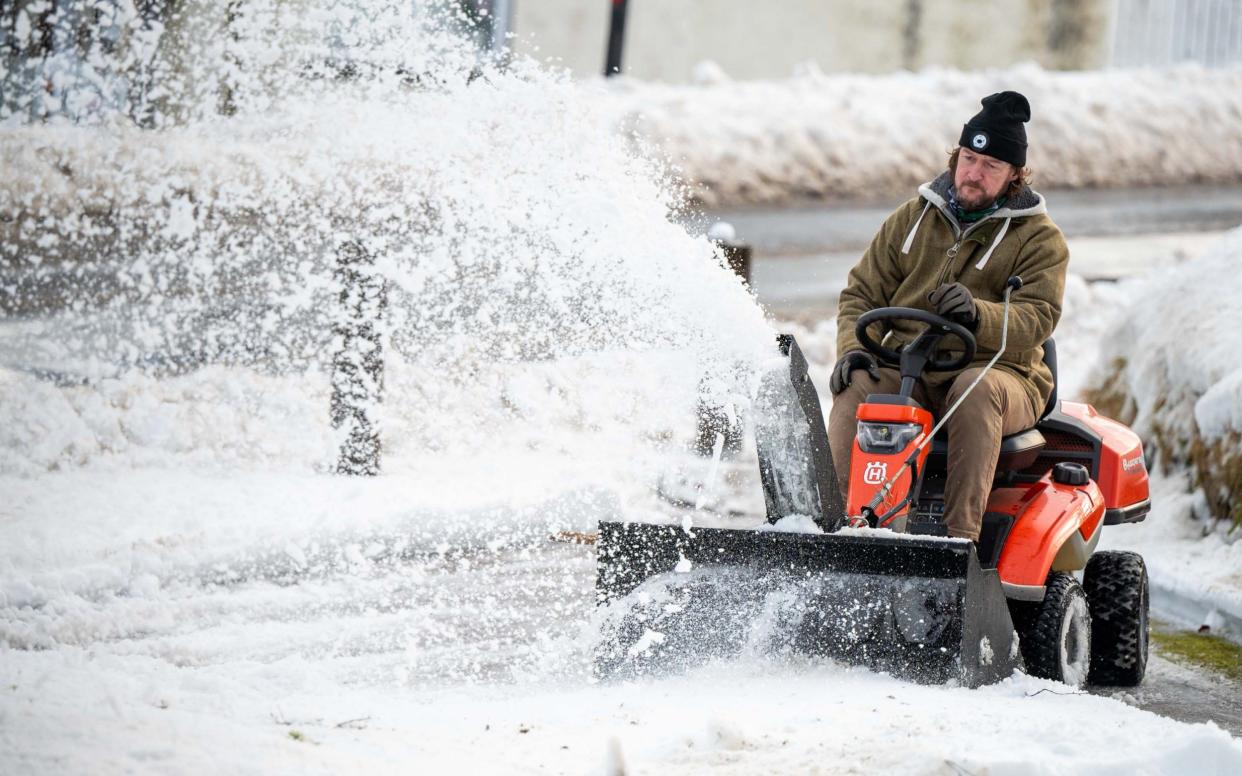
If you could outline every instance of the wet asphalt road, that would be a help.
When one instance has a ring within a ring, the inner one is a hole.
[[[1065,233],[1071,249],[1071,271],[1092,280],[1113,280],[1198,254],[1227,230],[1242,223],[1242,187],[1190,186],[1175,188],[1089,191],[1065,190],[1045,192],[1050,215]],[[697,227],[723,220],[733,225],[738,240],[753,247],[752,286],[761,303],[780,316],[807,319],[831,315],[850,268],[856,263],[884,219],[903,199],[892,199],[872,203],[820,202],[774,208],[741,208],[707,212]]]
[[[1092,693],[1118,698],[1139,708],[1177,720],[1193,723],[1212,722],[1236,737],[1242,737],[1242,685],[1207,669],[1170,660],[1154,649],[1149,658],[1145,681],[1138,688],[1092,688]]]

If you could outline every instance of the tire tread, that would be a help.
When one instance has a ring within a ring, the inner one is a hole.
[[[1031,675],[1056,681],[1064,681],[1060,663],[1060,641],[1061,623],[1070,597],[1083,594],[1080,586],[1072,574],[1065,572],[1051,572],[1047,580],[1044,600],[1040,602],[1012,602],[1011,611],[1019,637],[1019,644],[1027,672]]]
[[[1147,660],[1147,638],[1149,598],[1147,572],[1142,556],[1131,552],[1107,551],[1094,554],[1088,563],[1084,575],[1084,589],[1087,595],[1092,621],[1092,649],[1089,681],[1095,685],[1132,687],[1142,683]]]

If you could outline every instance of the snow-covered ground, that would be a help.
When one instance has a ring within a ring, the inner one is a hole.
[[[527,68],[504,74],[449,55],[429,91],[380,81],[350,94],[287,94],[288,101],[150,135],[118,127],[0,127],[0,151],[12,176],[0,204],[37,218],[16,223],[5,260],[82,280],[79,298],[0,328],[0,769],[6,773],[445,771],[615,773],[802,771],[939,773],[1236,772],[1242,769],[1242,743],[1213,726],[1182,723],[1022,675],[983,690],[918,686],[828,662],[769,655],[704,666],[681,676],[598,683],[590,670],[598,629],[592,548],[552,536],[665,508],[652,492],[687,464],[695,402],[701,394],[744,410],[756,377],[770,362],[775,327],[701,239],[690,238],[671,218],[676,199],[651,164],[612,141],[612,114],[577,87]],[[327,415],[334,279],[327,263],[336,245],[363,234],[394,290],[382,422],[384,473],[364,480],[328,474],[338,440]],[[824,389],[832,360],[831,323],[804,333],[814,379]],[[1107,325],[1087,307],[1065,322],[1069,338]],[[95,263],[115,273],[116,295],[85,282]],[[239,42],[231,58],[262,51],[263,36]],[[721,488],[755,476],[722,466]],[[375,39],[392,40],[380,13]]]
[[[595,519],[626,515],[624,462],[604,456],[582,460],[586,445],[573,452],[425,457],[420,469],[365,480],[233,465],[100,464],[27,477],[3,476],[6,503],[0,525],[4,587],[0,594],[0,758],[8,772],[165,770],[174,772],[379,771],[466,769],[485,772],[631,773],[780,770],[1019,773],[1174,772],[1228,773],[1242,765],[1242,744],[1212,726],[1176,723],[1112,700],[1020,676],[984,690],[916,686],[859,669],[779,657],[707,666],[683,676],[599,685],[589,674],[595,630],[593,553],[589,547],[548,541],[555,530],[589,528]]]
[[[161,770],[318,771],[470,768],[485,771],[616,773],[779,770],[1044,773],[1116,771],[1229,773],[1242,766],[1242,744],[1210,725],[1185,725],[1103,698],[1020,676],[985,690],[917,686],[830,663],[777,657],[706,666],[679,677],[597,684],[589,671],[596,624],[591,548],[549,541],[556,531],[589,529],[600,517],[633,517],[658,508],[650,489],[682,462],[675,448],[649,448],[650,436],[688,436],[689,408],[635,407],[649,384],[678,373],[672,365],[610,356],[607,385],[581,361],[509,367],[484,391],[439,407],[493,417],[494,438],[429,451],[400,443],[426,416],[393,427],[393,469],[376,479],[346,479],[315,471],[326,443],[326,388],[309,377],[275,378],[223,367],[165,380],[136,376],[58,387],[20,373],[5,372],[7,429],[38,423],[38,432],[6,442],[5,503],[0,508],[0,757],[8,772]],[[1157,586],[1198,595],[1211,587],[1208,572],[1236,570],[1235,545],[1198,540],[1175,482],[1157,482],[1157,511],[1142,525],[1115,530],[1147,555]],[[1073,281],[1068,296],[1062,353],[1090,354],[1108,321],[1100,303],[1126,297],[1126,288]],[[820,387],[832,362],[832,324],[798,332]],[[75,440],[74,454],[47,454],[61,436]],[[518,403],[532,413],[531,424],[500,411]],[[1084,379],[1066,370],[1067,390]],[[393,396],[413,395],[399,379]]]

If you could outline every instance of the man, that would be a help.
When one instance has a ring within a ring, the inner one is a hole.
[[[972,328],[979,347],[972,365],[957,373],[927,372],[915,389],[913,397],[939,417],[966,390],[1000,346],[1004,288],[1009,276],[1019,275],[1025,283],[1011,295],[1007,349],[948,421],[948,477],[945,496],[947,534],[977,541],[1002,437],[1034,426],[1052,389],[1052,374],[1042,362],[1042,345],[1050,336],[1060,316],[1068,253],[1062,234],[1047,214],[1043,197],[1027,185],[1025,123],[1030,119],[1030,106],[1023,95],[1008,90],[982,99],[983,109],[966,123],[945,173],[919,188],[918,195],[888,217],[859,263],[852,270],[838,307],[838,360],[829,383],[834,399],[829,422],[830,445],[843,493],[847,491],[857,407],[871,393],[898,393],[900,378],[898,370],[880,366],[874,356],[862,349],[855,335],[855,321],[864,311],[885,306],[920,307]],[[912,341],[923,326],[896,324],[885,343],[895,348]],[[961,347],[950,337],[943,347]]]

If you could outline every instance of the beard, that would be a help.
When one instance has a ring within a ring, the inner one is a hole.
[[[967,211],[974,211],[984,209],[994,203],[999,196],[1000,192],[990,192],[978,185],[970,183],[966,183],[955,187],[955,195],[958,203]]]

